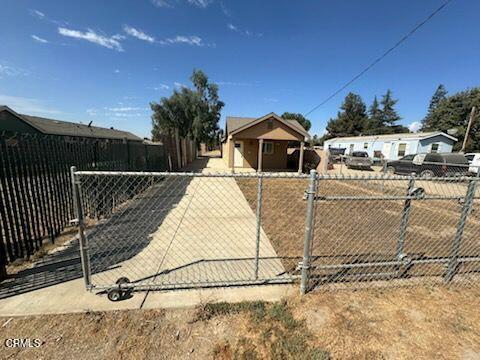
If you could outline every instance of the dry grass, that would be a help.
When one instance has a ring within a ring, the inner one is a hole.
[[[456,290],[424,287],[360,291],[315,292],[302,297],[292,297],[283,302],[270,304],[260,302],[233,304],[206,304],[196,309],[184,310],[142,310],[7,318],[0,319],[0,337],[3,344],[6,338],[38,338],[43,342],[39,348],[21,349],[0,348],[0,359],[47,359],[238,359],[480,359],[480,313],[478,309],[479,288]]]
[[[375,261],[387,261],[395,258],[400,229],[404,200],[335,200],[335,201],[316,201],[313,246],[314,266]],[[262,210],[262,226],[288,271],[294,269],[303,253],[303,242],[305,225],[306,201],[302,199],[307,186],[307,180],[293,179],[264,179]],[[412,258],[419,259],[449,256],[460,216],[461,206],[456,199],[412,201],[404,249]],[[322,180],[319,185],[318,196],[404,196],[407,188],[407,180],[368,181],[364,180]],[[459,256],[480,256],[480,202],[476,200],[473,211],[468,219]],[[424,187],[428,195],[465,196],[466,184],[424,182],[419,181],[416,185]],[[256,209],[257,200],[256,189],[257,179],[236,179],[239,186],[253,210]],[[430,264],[428,265],[417,265],[409,270],[408,276],[443,275],[446,268],[442,265]],[[350,271],[322,270],[317,275],[323,279],[343,280],[359,272]],[[471,273],[480,271],[479,262],[466,265],[459,272]],[[395,269],[373,269],[369,272],[391,271]]]

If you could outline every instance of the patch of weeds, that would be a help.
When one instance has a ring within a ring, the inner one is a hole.
[[[225,359],[231,359],[232,357],[232,353],[231,346],[228,341],[226,342],[220,343],[215,345],[212,352],[213,358],[216,359],[220,360]]]
[[[205,321],[217,316],[229,315],[241,313],[245,312],[249,312],[252,316],[255,322],[260,322],[265,316],[265,302],[256,301],[254,302],[226,303],[228,302],[210,303],[200,305],[197,309],[193,322],[200,321]]]
[[[233,359],[238,360],[254,360],[261,359],[261,358],[257,352],[256,349],[255,345],[250,340],[245,338],[241,338],[238,342],[234,353]]]
[[[295,320],[286,303],[287,302],[281,301],[283,302],[273,304],[267,313],[272,320],[280,322],[286,329],[292,329],[300,326],[303,322]]]
[[[193,321],[205,321],[217,316],[224,316],[242,313],[250,313],[250,321],[254,322],[252,337],[239,339],[233,347],[229,344],[217,344],[213,350],[214,359],[223,359],[233,355],[233,359],[246,360],[254,360],[266,357],[281,360],[287,359],[322,360],[330,359],[329,353],[322,349],[311,346],[311,340],[313,336],[308,330],[304,321],[295,319],[286,301],[267,305],[265,302],[252,302],[228,303],[224,302],[204,304],[198,307]]]

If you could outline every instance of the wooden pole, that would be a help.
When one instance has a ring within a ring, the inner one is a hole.
[[[461,147],[460,153],[464,153],[466,146],[466,145],[470,131],[473,120],[475,113],[476,108],[474,105],[471,110],[471,111],[467,128],[463,142],[462,149]]]

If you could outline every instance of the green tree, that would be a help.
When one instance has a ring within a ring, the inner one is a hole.
[[[341,111],[337,113],[337,118],[329,120],[326,128],[329,136],[335,137],[340,136],[354,136],[359,135],[365,131],[368,120],[366,110],[366,106],[362,99],[359,95],[350,92],[345,98],[341,107]]]
[[[480,109],[480,87],[475,87],[443,98],[433,110],[430,115],[426,117],[422,130],[427,131],[440,131],[447,132],[452,129],[457,130],[455,135],[458,139],[453,148],[458,151],[461,148],[465,135],[470,113],[473,106],[477,107],[477,113],[473,121],[469,137],[467,144],[466,151],[480,151],[480,117],[478,113]]]
[[[382,107],[381,112],[381,121],[383,126],[395,126],[397,121],[401,119],[395,109],[395,105],[399,101],[393,98],[392,93],[390,89],[388,89],[386,94],[382,98],[381,103]]]
[[[302,114],[298,113],[295,113],[285,112],[280,116],[284,119],[287,119],[296,120],[303,126],[306,131],[309,131],[311,127],[311,122],[310,120],[305,118]]]
[[[162,97],[159,103],[152,102],[150,105],[153,112],[152,119],[152,136],[153,140],[158,140],[162,134],[172,134],[177,130],[180,136],[190,138],[198,143],[201,142],[208,142],[218,136],[218,122],[220,118],[220,112],[225,104],[219,100],[218,91],[218,85],[208,82],[208,77],[200,70],[194,70],[191,79],[193,85],[193,89],[183,87],[179,90],[174,90],[173,94],[169,97]]]
[[[430,101],[430,102],[427,114],[423,120],[422,121],[422,127],[425,127],[426,122],[429,122],[430,118],[441,102],[445,99],[448,92],[443,84],[440,84],[437,88]]]
[[[371,106],[370,107],[368,111],[369,116],[365,132],[371,134],[375,134],[379,131],[384,127],[382,115],[382,111],[381,111],[379,102],[378,101],[376,96],[375,96]]]

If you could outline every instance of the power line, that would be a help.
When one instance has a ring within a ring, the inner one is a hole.
[[[430,20],[453,0],[448,0],[440,6],[434,11],[426,18],[405,35],[390,48],[384,52],[384,53],[365,68],[359,73],[346,83],[340,88],[324,100],[309,111],[303,115],[306,116],[313,112],[333,98],[350,85],[373,67],[400,45]]]

